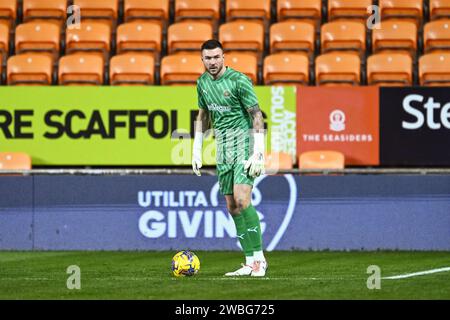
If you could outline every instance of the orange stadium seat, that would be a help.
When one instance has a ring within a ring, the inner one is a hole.
[[[450,0],[429,0],[429,14],[430,20],[434,20],[444,18],[450,18]]]
[[[18,1],[16,0],[1,0],[0,3],[0,23],[4,23],[10,26],[10,27],[15,26],[15,22],[17,17]]]
[[[102,85],[104,80],[104,61],[101,56],[83,53],[77,53],[75,54],[67,55],[60,58],[59,63],[58,77],[60,85]]]
[[[330,85],[334,86],[339,85],[359,85],[360,83],[361,67],[360,69],[361,62],[359,56],[349,53],[338,53],[332,52],[330,53],[323,54],[316,57],[316,68],[315,72],[317,85]]]
[[[15,48],[16,54],[26,52],[41,52],[50,53],[55,58],[59,57],[60,43],[61,39],[60,34],[60,28],[54,23],[42,21],[29,21],[31,22],[24,23],[17,26],[15,32]]]
[[[407,52],[414,56],[416,55],[417,47],[417,26],[413,22],[397,20],[389,20],[380,22],[380,29],[372,29],[372,48],[374,53],[382,51],[400,51]]]
[[[317,150],[313,151],[307,151],[300,154],[299,159],[299,168],[302,169],[344,169],[345,165],[345,157],[343,153],[338,151],[324,150]]]
[[[250,19],[255,19],[267,26],[270,20],[271,16],[271,0],[225,0],[226,6],[226,21],[229,22],[234,20],[243,19],[247,20]]]
[[[175,0],[175,21],[178,22],[182,21],[191,20],[199,21],[208,23],[217,31],[218,26],[218,22],[220,18],[220,0],[199,1],[197,0]]]
[[[424,55],[419,58],[419,77],[420,85],[427,86],[450,86],[450,53],[444,52],[439,53],[429,53]]]
[[[290,84],[307,85],[309,81],[309,62],[307,56],[289,53],[277,53],[265,57],[264,62],[263,78],[265,85],[288,85]]]
[[[277,172],[279,170],[288,170],[293,169],[293,161],[292,157],[288,153],[282,152],[269,152],[271,153],[266,153],[265,158],[265,168],[266,174],[273,174]]]
[[[81,20],[94,19],[96,20],[107,21],[112,28],[116,25],[118,17],[119,5],[119,0],[96,0],[94,1],[90,0],[73,0],[73,5],[80,6]]]
[[[53,63],[52,58],[44,54],[26,53],[13,56],[10,57],[7,62],[7,81],[8,85],[51,85],[53,72]]]
[[[8,55],[9,51],[9,43],[10,39],[9,26],[6,24],[0,24],[0,65],[4,64]]]
[[[241,72],[248,76],[252,81],[256,85],[258,81],[258,71],[257,60],[255,56],[251,54],[241,53],[236,52],[225,55],[225,64],[233,69]]]
[[[328,21],[339,19],[357,19],[360,21],[365,23],[370,14],[367,9],[368,7],[372,5],[372,0],[328,0]]]
[[[125,54],[117,55],[111,58],[110,65],[110,85],[153,85],[154,81],[154,60],[153,56],[136,53],[127,53]]]
[[[323,24],[321,28],[321,49],[322,53],[339,50],[354,51],[358,53],[362,56],[365,52],[366,46],[366,26],[364,23],[357,21],[344,21],[340,20]]]
[[[270,28],[270,53],[276,53],[281,52],[300,53],[304,52],[307,56],[312,57],[315,49],[315,37],[314,26],[309,23],[302,21],[284,21],[282,22],[272,24]]]
[[[440,51],[442,50],[450,52],[450,19],[441,19],[429,22],[424,25],[423,35],[424,39],[424,51],[427,53],[433,51]]]
[[[32,167],[32,163],[31,158],[27,153],[19,152],[0,152],[0,170],[30,170]]]
[[[381,21],[392,18],[397,19],[404,19],[412,21],[418,24],[422,21],[423,15],[423,0],[379,0],[379,6]]]
[[[222,24],[219,28],[219,40],[222,44],[225,52],[236,51],[252,52],[258,59],[258,64],[262,63],[262,53],[264,49],[264,30],[262,25],[255,22],[236,21]]]
[[[154,0],[150,1],[146,0],[124,0],[124,20],[127,21],[138,19],[139,20],[143,19],[155,21],[159,23],[163,28],[163,32],[165,32],[168,23],[169,17],[169,0]]]
[[[368,85],[391,86],[409,86],[413,85],[413,62],[411,56],[405,53],[378,53],[368,57],[367,62],[367,73]]]
[[[162,46],[162,27],[158,24],[147,21],[132,21],[119,25],[117,29],[116,41],[117,53],[134,52],[147,53],[153,56],[156,64],[159,65],[160,54]]]
[[[167,38],[168,50],[169,54],[180,52],[193,51],[200,51],[201,46],[203,42],[207,40],[212,39],[213,35],[213,30],[211,25],[205,23],[192,21],[187,21],[185,22],[180,22],[172,24],[168,27]]]
[[[322,18],[322,0],[277,0],[277,15],[278,21],[291,20],[296,20],[305,21],[311,23],[316,27],[318,27]]]
[[[81,23],[81,29],[72,28],[66,30],[66,54],[83,51],[88,52],[101,53],[105,59],[109,56],[111,41],[111,29],[109,25],[100,22],[92,21]]]
[[[173,55],[169,55],[162,58],[160,75],[161,81],[161,85],[195,85],[198,77],[202,75],[204,71],[204,67],[199,54],[186,54],[180,55],[177,54]]]
[[[67,16],[67,0],[23,0],[23,18],[25,22],[33,19],[37,19],[54,20],[60,23],[64,22]]]

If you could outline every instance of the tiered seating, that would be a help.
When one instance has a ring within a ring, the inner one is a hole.
[[[345,158],[343,153],[337,151],[325,150],[318,150],[314,151],[310,151],[304,152],[299,156],[299,168],[302,169],[344,169],[345,165]]]
[[[11,27],[14,27],[16,23],[17,14],[18,10],[18,1],[16,0],[3,0],[1,1],[0,2],[0,23],[6,24]]]
[[[71,54],[77,52],[85,52],[93,54],[100,54],[105,60],[109,59],[111,44],[111,27],[107,24],[95,21],[83,22],[79,29],[75,28],[66,30],[66,54]]]
[[[154,60],[153,56],[139,53],[127,53],[125,54],[117,55],[112,58],[110,64],[110,85],[150,85],[154,84]]]
[[[8,59],[7,68],[7,81],[8,85],[50,85],[52,82],[53,67],[52,58],[47,55],[39,55],[27,53],[13,56]]]
[[[379,0],[380,13],[382,21],[384,20],[391,19],[412,21],[418,25],[422,22],[423,18],[423,0]]]
[[[104,81],[104,70],[103,65],[104,61],[101,56],[82,52],[79,53],[67,55],[61,58],[59,62],[58,78],[60,85],[102,85]]]
[[[213,34],[213,29],[211,25],[200,22],[195,22],[188,21],[182,22],[175,23],[169,26],[167,38],[168,48],[168,54],[192,52],[195,51],[199,52],[201,47],[202,43],[209,39],[211,39]]]
[[[174,10],[175,14],[175,22],[187,21],[191,21],[208,23],[213,29],[214,33],[217,33],[220,16],[220,0],[199,1],[197,0],[175,0],[175,6]]]
[[[278,21],[293,20],[297,20],[306,22],[310,23],[317,28],[319,27],[322,19],[322,0],[277,0],[277,13]]]
[[[450,51],[450,19],[442,19],[429,22],[424,26],[424,52],[439,51]]]
[[[165,33],[169,22],[169,0],[154,0],[150,1],[146,0],[124,0],[124,21],[127,22],[133,20],[146,21],[156,23],[160,25]]]
[[[18,83],[16,75],[13,82],[8,76],[8,60],[17,55],[34,54],[33,62],[47,54],[53,61],[52,72],[61,75],[59,63],[63,61],[63,81],[56,76],[50,77],[50,84],[103,84],[121,85],[128,84],[151,85],[196,84],[193,78],[202,68],[199,51],[201,45],[206,39],[217,38],[224,46],[226,64],[248,75],[255,85],[296,85],[410,85],[446,83],[445,78],[436,81],[432,64],[443,68],[440,58],[450,51],[450,0],[214,0],[208,1],[182,0],[0,0],[0,84]],[[372,14],[366,7],[374,4],[379,5],[382,23],[369,30],[366,24],[368,16]],[[80,7],[82,24],[67,26],[65,21],[74,20],[66,6],[73,4]],[[192,61],[192,70],[187,69],[182,61]],[[37,79],[19,84],[37,84]],[[91,70],[83,68],[100,62]],[[14,58],[10,66],[21,60]],[[188,75],[181,75],[184,69]],[[427,56],[432,53],[440,56]]]
[[[151,23],[147,21],[132,21],[120,25],[117,30],[116,41],[116,50],[118,54],[130,52],[146,54],[152,56],[156,64],[159,65],[160,55],[162,48],[162,28],[159,24]]]
[[[288,53],[287,54],[279,53],[277,54],[273,54],[265,57],[264,64],[264,71],[263,76],[265,85],[306,85],[309,81],[309,62],[307,56]]]
[[[328,20],[331,21],[339,19],[353,20],[357,20],[364,23],[367,19],[369,15],[367,8],[372,4],[372,0],[328,0]]]
[[[357,55],[349,53],[337,53],[333,52],[320,55],[316,59],[316,69],[315,73],[317,85],[334,86],[352,86],[360,84],[361,67],[361,63],[360,59]]]
[[[276,173],[279,170],[286,170],[293,169],[293,161],[292,156],[284,152],[270,152],[272,153],[267,153],[265,156],[265,166],[266,174]]]
[[[420,85],[429,86],[450,86],[450,53],[430,53],[424,55],[420,57],[419,62],[419,75]]]
[[[380,28],[372,30],[372,47],[374,53],[390,51],[401,52],[406,52],[415,57],[417,53],[417,26],[413,22],[398,20],[389,20],[380,22]]]
[[[204,71],[204,68],[198,54],[184,54],[182,55],[172,55],[166,56],[162,59],[161,64],[161,72],[160,76],[162,85],[195,85],[198,78]]]
[[[26,153],[20,152],[0,152],[0,170],[30,170],[32,167],[32,163],[30,155]]]
[[[444,18],[450,18],[450,0],[429,0],[429,18],[430,20],[434,20]]]
[[[0,65],[4,65],[7,57],[8,57],[9,53],[9,46],[10,38],[9,25],[5,24],[0,24]]]
[[[228,66],[245,74],[252,80],[253,84],[258,84],[258,71],[257,58],[253,55],[245,53],[235,52],[226,55],[226,61]]]
[[[67,0],[23,0],[23,21],[25,22],[33,20],[44,20],[48,22],[56,22],[59,26],[63,25],[66,19],[67,15]]]
[[[82,21],[89,21],[94,20],[106,23],[114,30],[117,23],[119,7],[119,0],[94,0],[96,1],[88,0],[73,0],[73,5],[80,7]]]
[[[364,23],[356,21],[333,21],[322,25],[321,30],[321,49],[322,53],[334,51],[346,51],[355,52],[362,57],[365,53],[366,45],[366,27]]]
[[[225,0],[226,8],[226,21],[230,22],[238,20],[255,21],[261,23],[267,31],[270,22],[271,16],[271,0]]]
[[[61,39],[60,34],[60,30],[59,26],[51,22],[39,21],[33,21],[24,23],[17,26],[15,34],[15,50],[16,54],[27,52],[35,52],[46,53],[55,58],[59,58],[60,44]]]
[[[314,26],[308,22],[300,21],[285,21],[272,24],[270,31],[270,53],[279,53],[284,52],[305,54],[312,60],[315,50],[315,37]]]
[[[413,62],[411,56],[405,53],[380,53],[369,56],[367,63],[367,76],[369,85],[392,86],[409,86],[413,84]]]
[[[250,21],[235,21],[227,23],[221,25],[219,29],[219,40],[222,44],[225,52],[247,52],[253,54],[257,57],[259,65],[262,61],[262,58],[264,46],[264,29],[262,25],[256,22]]]

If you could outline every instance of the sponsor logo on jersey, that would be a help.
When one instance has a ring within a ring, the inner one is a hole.
[[[216,111],[223,112],[227,112],[231,111],[231,107],[229,106],[220,106],[214,103],[212,104],[207,105],[209,111]]]

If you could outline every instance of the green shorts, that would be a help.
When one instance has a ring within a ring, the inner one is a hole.
[[[244,163],[240,163],[230,164],[225,164],[217,165],[217,171],[219,183],[220,191],[221,195],[228,195],[233,194],[233,186],[237,184],[246,184],[252,186],[254,182],[254,178],[248,176],[244,169]]]
[[[234,136],[227,132],[228,135],[226,143],[220,143],[217,147],[217,172],[221,195],[229,195],[233,194],[233,186],[237,184],[246,184],[253,187],[254,179],[247,175],[244,169],[245,165],[245,161],[249,158],[249,152],[250,148],[249,143],[249,137],[244,134]]]

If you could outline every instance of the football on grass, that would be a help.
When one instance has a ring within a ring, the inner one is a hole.
[[[173,275],[177,277],[186,276],[192,276],[198,273],[200,267],[200,263],[199,259],[196,254],[188,250],[184,250],[176,253],[172,260],[172,269]]]

